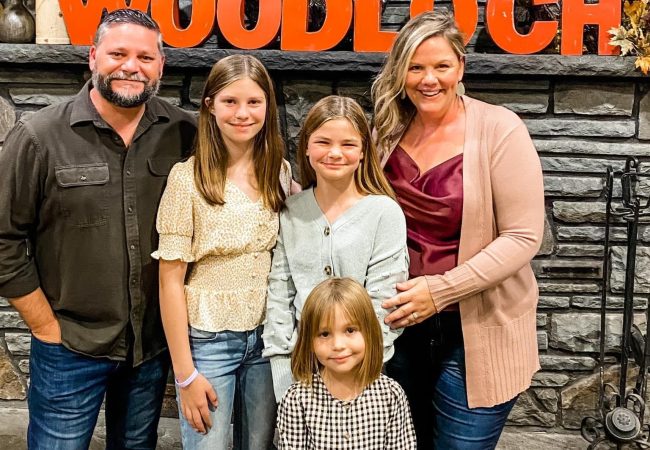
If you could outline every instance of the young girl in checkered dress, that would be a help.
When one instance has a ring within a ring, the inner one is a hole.
[[[381,373],[383,352],[382,333],[367,291],[352,278],[330,278],[317,285],[307,298],[303,308],[296,345],[291,358],[291,370],[297,382],[291,386],[281,401],[278,412],[279,450],[339,449],[378,450],[382,449],[399,450],[416,449],[416,440],[407,400],[403,391],[397,383]]]

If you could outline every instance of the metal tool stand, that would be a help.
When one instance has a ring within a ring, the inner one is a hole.
[[[650,352],[649,340],[646,340],[637,326],[633,324],[633,312],[636,254],[639,222],[648,223],[650,218],[650,199],[640,195],[637,189],[641,178],[650,178],[650,174],[641,174],[637,158],[629,157],[626,162],[624,171],[615,173],[610,167],[607,172],[606,195],[605,242],[603,258],[603,272],[601,306],[599,371],[600,379],[598,417],[586,417],[582,420],[581,431],[583,437],[590,443],[587,449],[610,448],[615,443],[618,450],[625,444],[630,444],[639,448],[650,449],[650,426],[644,423],[647,365]],[[626,240],[627,248],[624,293],[624,305],[620,360],[619,385],[604,382],[604,366],[606,335],[606,304],[609,285],[611,248],[610,243],[610,227],[613,220],[624,221],[626,228]],[[634,358],[639,370],[634,387],[627,389],[629,357]],[[612,199],[615,180],[620,180],[622,191],[622,202],[615,204]],[[646,320],[646,337],[650,325],[650,321]]]

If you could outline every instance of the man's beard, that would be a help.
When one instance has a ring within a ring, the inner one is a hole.
[[[122,72],[117,72],[104,77],[96,71],[93,71],[92,76],[93,87],[109,102],[119,107],[128,108],[137,107],[145,103],[158,93],[160,85],[159,79],[150,84],[149,79],[135,75],[130,76]],[[126,80],[143,82],[144,86],[143,90],[138,94],[130,95],[126,96],[113,90],[110,82],[114,80]]]

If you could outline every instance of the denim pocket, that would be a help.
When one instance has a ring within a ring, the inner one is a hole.
[[[465,359],[465,355],[463,345],[461,344],[448,347],[445,352],[440,363],[444,371],[448,372],[457,378],[464,379],[466,374]]]
[[[189,336],[191,340],[198,341],[212,341],[217,339],[221,333],[202,330],[189,326]]]
[[[62,342],[55,343],[51,342],[44,341],[35,336],[36,335],[31,334],[31,335],[35,341],[37,341],[38,344],[51,347],[63,347],[63,346]]]

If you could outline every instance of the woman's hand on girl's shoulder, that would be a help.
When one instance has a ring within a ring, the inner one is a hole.
[[[385,322],[392,328],[400,328],[420,323],[435,314],[437,310],[430,293],[427,281],[424,276],[420,276],[401,283],[397,283],[396,287],[399,293],[394,297],[383,302],[381,306],[387,309],[396,308],[385,318]]]
[[[208,432],[212,425],[210,414],[212,408],[216,408],[218,404],[218,399],[215,391],[211,384],[200,372],[196,379],[188,386],[183,388],[179,388],[180,394],[180,407],[184,416],[192,428],[198,432],[203,434]]]

